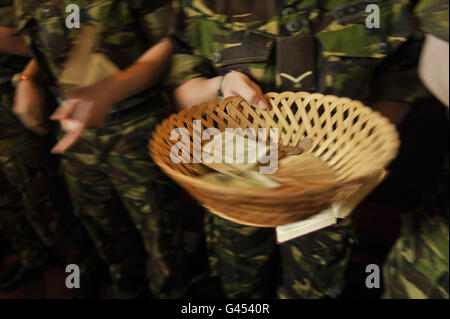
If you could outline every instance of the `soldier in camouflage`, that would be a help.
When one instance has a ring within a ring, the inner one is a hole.
[[[0,229],[12,245],[14,250],[20,254],[20,262],[8,272],[2,272],[0,279],[0,288],[9,288],[22,279],[26,273],[41,266],[46,260],[47,254],[45,246],[39,239],[31,225],[27,220],[25,208],[22,203],[22,199],[18,190],[13,188],[14,183],[10,183],[5,172],[7,163],[10,162],[12,151],[16,143],[11,143],[10,138],[26,131],[15,117],[11,111],[14,95],[14,91],[11,85],[11,79],[14,74],[21,71],[25,66],[28,60],[27,58],[3,54],[0,54],[0,160],[1,164],[0,177]],[[2,3],[0,7],[0,25],[2,36],[6,36],[7,28],[14,26],[14,18],[12,0],[7,3]],[[26,145],[29,143],[20,143]],[[15,49],[19,49],[17,45]],[[0,41],[3,43],[7,41]]]
[[[395,243],[384,265],[384,298],[412,298],[416,299],[433,298],[449,298],[449,210],[448,195],[449,161],[447,152],[441,171],[434,187],[424,195],[422,205],[410,214],[404,214],[400,236]],[[426,55],[431,53],[432,63],[438,63],[437,69],[425,62],[426,70],[422,70],[422,78],[430,89],[434,93],[448,106],[448,43],[449,39],[448,18],[449,1],[437,0],[423,0],[418,2],[415,11],[418,24],[427,36],[426,46],[431,44],[431,48],[425,48],[421,58],[427,60]],[[431,76],[438,79],[440,74],[444,76],[447,83],[440,87],[445,91],[443,95],[439,96],[439,81],[429,78],[425,72],[430,72],[426,69],[431,69]],[[439,51],[444,47],[444,52],[440,56]]]
[[[185,108],[223,96],[241,95],[254,107],[264,109],[268,105],[261,92],[278,91],[307,91],[338,95],[360,100],[372,106],[379,105],[380,111],[400,114],[392,118],[401,119],[401,112],[407,103],[424,93],[416,75],[416,68],[421,38],[416,36],[410,21],[409,1],[347,1],[343,0],[311,1],[290,0],[270,1],[179,0],[176,26],[172,36],[174,51],[171,73],[168,82],[174,89],[174,98],[179,106]],[[343,289],[345,271],[355,239],[352,230],[354,216],[338,224],[280,245],[282,276],[277,295],[282,298],[310,298],[337,297]],[[274,278],[270,263],[276,251],[273,230],[237,225],[209,213],[205,219],[212,272],[220,276],[223,288],[228,298],[250,298],[267,297],[268,278]],[[380,28],[366,28],[366,6],[376,3],[380,9]]]
[[[95,260],[95,251],[82,226],[70,212],[70,206],[61,202],[64,197],[64,184],[58,173],[58,159],[48,153],[52,140],[51,135],[39,137],[24,127],[14,115],[12,111],[14,96],[11,80],[14,74],[23,70],[28,62],[28,58],[4,54],[0,54],[0,229],[20,256],[20,266],[12,269],[3,276],[0,288],[11,288],[17,285],[46,262],[48,255],[48,248],[62,261],[68,264],[75,263],[80,266],[83,278],[93,272]],[[0,26],[3,46],[0,51],[7,50],[19,54],[30,54],[20,38],[10,38],[13,33],[14,19],[13,0],[0,2]],[[86,289],[82,293],[89,293]]]
[[[54,1],[38,2],[27,0],[16,0],[19,31],[30,46],[42,72],[42,81],[52,87],[59,98],[66,101],[69,107],[59,107],[51,118],[72,125],[64,128],[63,136],[52,152],[63,153],[63,169],[74,202],[76,214],[80,217],[103,259],[108,265],[114,285],[115,298],[133,298],[142,296],[146,286],[145,273],[148,277],[150,290],[154,297],[178,297],[182,292],[180,286],[182,273],[181,220],[175,209],[177,205],[177,189],[149,158],[147,144],[151,133],[156,124],[170,113],[170,109],[159,84],[170,57],[170,41],[163,41],[171,19],[171,3],[165,0],[155,1],[134,0],[130,1]],[[88,25],[96,27],[99,37],[99,45],[96,51],[102,54],[121,70],[114,75],[66,97],[58,83],[69,55],[83,27]],[[68,29],[65,24],[66,8],[70,4],[79,6],[81,19],[81,29]],[[143,257],[142,241],[147,255],[145,264]]]

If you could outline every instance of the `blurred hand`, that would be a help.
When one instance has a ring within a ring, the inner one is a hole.
[[[60,122],[62,129],[65,133],[62,139],[55,145],[51,151],[53,153],[63,153],[75,144],[80,138],[86,128],[100,128],[104,126],[111,107],[113,103],[108,99],[108,90],[98,85],[94,85],[81,90],[74,94],[64,101],[51,116],[49,119]]]
[[[48,133],[45,124],[47,121],[48,114],[44,110],[45,97],[42,88],[34,82],[29,80],[23,80],[18,83],[15,93],[15,97],[12,111],[16,115],[26,128],[39,135],[44,135]]]
[[[248,76],[243,73],[235,71],[232,71],[224,76],[222,84],[222,90],[224,97],[235,96],[240,96],[244,98],[249,104],[256,108],[264,110],[269,106],[267,101],[264,97],[262,91],[258,85],[251,80]]]

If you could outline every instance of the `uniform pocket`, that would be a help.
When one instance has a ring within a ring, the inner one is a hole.
[[[216,0],[203,0],[203,1],[207,8],[216,14],[230,16],[234,21],[238,20],[242,22],[252,22],[270,19],[277,14],[277,5],[275,1],[268,1],[252,0],[238,1]]]
[[[322,69],[320,73],[319,86],[320,91],[327,94],[332,94],[349,97],[355,99],[366,99],[370,94],[368,82],[372,81],[374,72],[377,67],[390,53],[395,51],[400,44],[399,42],[388,43],[383,34],[379,30],[371,31],[363,24],[354,24],[345,26],[333,25],[326,28],[317,34],[321,49],[320,64]]]
[[[282,37],[277,39],[276,50],[276,71],[277,77],[276,82],[278,89],[286,91],[296,91],[300,89],[305,90],[312,90],[316,89],[315,71],[316,43],[314,36],[310,35],[298,35],[300,36]]]
[[[232,70],[239,71],[245,73],[258,82],[263,79],[268,60],[273,49],[274,39],[271,37],[246,31],[233,32],[229,35],[213,35],[214,47],[211,58],[214,65],[222,75]]]
[[[381,30],[377,29],[369,29],[363,24],[355,24],[348,26],[339,26],[333,25],[326,28],[317,34],[317,36],[322,46],[324,56],[331,56],[354,57],[365,58],[383,58],[395,49],[401,44],[397,41],[390,44],[387,41]]]

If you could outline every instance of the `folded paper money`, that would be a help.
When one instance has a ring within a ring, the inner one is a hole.
[[[214,170],[230,176],[240,177],[245,171],[257,169],[263,157],[266,156],[268,149],[267,145],[259,142],[253,138],[249,138],[230,132],[225,131],[214,136],[212,140],[203,147],[203,154],[208,156],[206,161],[204,156],[202,163],[208,167]]]
[[[258,173],[259,164],[268,151],[268,146],[252,137],[246,137],[230,132],[222,132],[221,134],[215,135],[213,139],[202,148],[207,157],[201,164],[196,164],[195,170],[202,180],[213,184],[239,188],[276,188],[282,186],[306,187],[327,185],[335,182],[336,178],[332,170],[327,163],[312,154],[304,152],[310,149],[312,144],[311,139],[302,139],[297,146],[279,146],[279,166],[275,173],[270,175],[263,175]]]

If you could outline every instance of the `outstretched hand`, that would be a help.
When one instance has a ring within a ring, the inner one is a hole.
[[[104,126],[112,104],[107,97],[105,90],[94,85],[78,92],[67,99],[60,105],[49,119],[60,122],[64,135],[60,141],[54,146],[51,152],[55,154],[59,154],[63,153],[75,144],[81,137],[86,128],[100,128]]]

